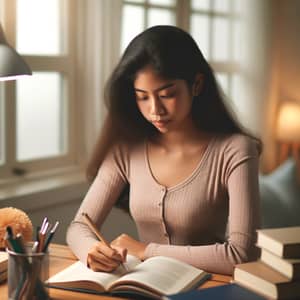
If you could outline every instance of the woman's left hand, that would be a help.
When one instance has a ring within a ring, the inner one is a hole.
[[[128,253],[137,257],[142,260],[144,260],[145,259],[144,254],[147,244],[141,242],[134,239],[128,235],[126,234],[121,234],[121,235],[111,242],[111,244],[113,247],[117,247],[126,248],[128,251]]]

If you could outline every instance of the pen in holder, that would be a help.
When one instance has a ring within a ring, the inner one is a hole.
[[[49,299],[48,289],[45,287],[44,282],[48,279],[49,275],[49,256],[48,252],[42,252],[32,253],[31,246],[26,248],[26,253],[17,253],[9,249],[7,251],[9,255],[8,260],[8,294],[9,300],[45,300]]]

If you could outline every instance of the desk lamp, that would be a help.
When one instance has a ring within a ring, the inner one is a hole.
[[[294,102],[284,102],[281,106],[279,112],[277,122],[277,130],[276,134],[277,138],[280,144],[280,154],[279,158],[281,163],[291,155],[295,159],[298,169],[299,177],[300,175],[300,103]]]
[[[0,81],[13,80],[25,75],[32,75],[32,71],[27,64],[19,54],[7,43],[2,27],[0,22]]]

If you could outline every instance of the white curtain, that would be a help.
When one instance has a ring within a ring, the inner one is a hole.
[[[261,161],[261,171],[267,172],[273,169],[276,158],[273,129],[277,103],[277,93],[278,79],[277,75],[278,63],[278,47],[274,39],[274,30],[277,26],[274,23],[274,13],[277,0],[250,0],[244,2],[242,19],[244,20],[243,36],[241,41],[242,45],[243,54],[241,62],[242,76],[240,91],[241,92],[236,104],[238,115],[244,126],[248,128],[256,135],[262,138],[264,145],[264,150]]]
[[[95,138],[99,133],[105,113],[103,102],[103,95],[105,83],[110,75],[120,56],[120,39],[122,8],[122,0],[78,0],[77,14],[78,18],[78,34],[79,52],[77,56],[81,72],[80,71],[78,82],[82,87],[79,91],[84,98],[84,104],[83,111],[85,114],[85,123],[86,149],[88,154],[95,143]]]

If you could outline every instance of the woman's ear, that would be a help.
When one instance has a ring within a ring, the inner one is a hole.
[[[194,96],[198,96],[200,93],[202,89],[203,85],[204,78],[203,74],[199,73],[197,73],[195,77],[195,78],[192,88],[192,95]]]

